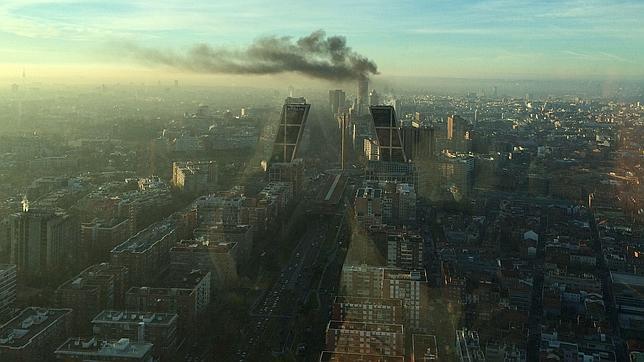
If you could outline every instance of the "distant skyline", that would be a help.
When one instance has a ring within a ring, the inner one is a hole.
[[[414,76],[480,78],[567,79],[603,78],[607,79],[644,78],[644,1],[636,0],[587,1],[571,0],[526,1],[522,0],[358,1],[345,2],[338,0],[313,2],[301,1],[193,1],[189,4],[179,1],[130,1],[6,0],[0,6],[0,75],[4,76],[24,67],[52,73],[61,68],[71,74],[76,69],[100,68],[108,72],[126,68],[130,74],[141,68],[144,74],[163,68],[150,68],[123,57],[114,44],[126,42],[162,49],[184,50],[197,43],[241,49],[259,37],[274,35],[300,37],[322,28],[329,35],[342,35],[354,50],[375,61],[382,76]]]

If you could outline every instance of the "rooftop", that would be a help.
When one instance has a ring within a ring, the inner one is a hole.
[[[166,274],[162,279],[161,283],[163,287],[168,288],[176,288],[193,289],[202,282],[205,278],[209,278],[210,272],[205,270],[194,269],[188,272],[182,271],[174,270],[174,268],[169,268]]]
[[[184,296],[192,294],[193,290],[185,288],[161,288],[139,287],[131,287],[126,293],[126,295],[135,295],[144,296],[148,295],[161,297],[170,296],[178,296],[182,295]]]
[[[151,343],[141,342],[133,342],[126,338],[122,338],[118,340],[100,340],[95,338],[70,338],[59,347],[54,353],[59,356],[85,356],[89,358],[93,356],[99,357],[130,358],[143,358],[150,353],[153,346]]]
[[[175,223],[170,220],[165,220],[158,222],[151,225],[117,246],[110,252],[115,253],[120,253],[124,252],[133,253],[142,253],[148,250],[158,242],[168,235],[175,231]]]
[[[639,287],[644,287],[644,276],[629,274],[611,272],[611,279],[614,284],[620,284]]]
[[[402,299],[384,298],[358,297],[354,296],[336,296],[334,299],[334,303],[350,304],[373,305],[377,305],[397,307],[402,307]]]
[[[353,330],[373,332],[403,333],[403,325],[399,324],[391,324],[371,323],[363,322],[341,321],[333,320],[328,323],[327,329],[342,330]]]
[[[404,362],[404,357],[402,356],[369,355],[365,354],[353,353],[349,353],[330,351],[323,351],[320,357],[320,362]]]
[[[238,224],[237,225],[225,224],[215,224],[209,228],[209,231],[214,232],[238,233],[245,233],[249,231],[251,227],[251,225]]]
[[[95,317],[92,321],[92,323],[103,323],[134,324],[138,325],[141,321],[147,325],[153,325],[160,326],[169,325],[177,319],[177,314],[169,313],[155,313],[133,312],[118,310],[104,310]]]
[[[237,243],[235,242],[212,241],[208,240],[201,241],[197,240],[183,240],[179,243],[178,243],[169,250],[172,252],[184,252],[207,253],[228,253],[236,247]]]
[[[47,329],[57,321],[67,315],[71,314],[72,309],[51,309],[32,307],[25,309],[18,315],[0,327],[0,348],[10,348],[14,349],[21,348],[29,344],[33,338],[37,336],[42,332]]]

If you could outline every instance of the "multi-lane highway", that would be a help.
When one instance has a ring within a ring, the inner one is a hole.
[[[292,326],[297,313],[308,297],[313,276],[312,269],[319,256],[321,244],[330,226],[328,222],[320,220],[313,220],[291,253],[289,260],[274,283],[254,304],[250,311],[251,321],[244,332],[249,337],[240,346],[236,354],[240,361],[251,360],[258,360],[269,351],[278,354],[283,352],[292,343]]]

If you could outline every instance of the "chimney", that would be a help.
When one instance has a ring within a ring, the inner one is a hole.
[[[145,330],[145,324],[144,322],[140,322],[138,325],[138,340],[137,338],[138,343],[142,343],[144,342]]]

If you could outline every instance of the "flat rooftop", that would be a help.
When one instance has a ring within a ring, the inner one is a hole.
[[[207,240],[203,241],[193,240],[184,240],[178,243],[169,250],[172,252],[183,252],[206,253],[227,253],[234,249],[238,244],[235,242],[211,241]]]
[[[175,288],[194,289],[200,282],[206,278],[209,278],[210,272],[206,270],[195,269],[188,272],[179,270],[178,269],[170,267],[161,279],[161,286],[165,288]]]
[[[131,287],[126,293],[126,295],[133,295],[131,294],[142,296],[156,296],[160,297],[171,296],[186,296],[192,294],[193,289],[181,288],[161,288],[139,287]]]
[[[384,279],[412,280],[417,281],[426,282],[427,278],[425,270],[418,270],[410,271],[398,269],[384,268]]]
[[[333,320],[328,323],[327,329],[338,330],[352,330],[374,332],[401,333],[403,333],[403,324],[389,324],[373,323],[363,322],[341,321]]]
[[[178,318],[176,313],[158,313],[136,312],[132,312],[120,310],[104,310],[95,317],[92,321],[92,323],[102,323],[125,324],[134,324],[138,325],[142,321],[145,325],[160,326],[170,326]]]
[[[417,234],[411,233],[402,232],[398,233],[392,233],[387,235],[387,240],[390,241],[396,241],[398,240],[410,242],[414,242],[423,243],[424,241],[423,237]]]
[[[133,342],[126,338],[122,338],[118,340],[107,340],[92,338],[70,338],[65,342],[55,351],[55,355],[60,356],[68,356],[85,357],[89,359],[95,357],[103,359],[108,357],[117,358],[136,358],[141,359],[150,354],[153,346],[151,343],[139,342]]]
[[[334,299],[334,303],[345,304],[371,305],[375,305],[395,307],[402,307],[402,299],[386,298],[373,298],[367,297],[345,296],[336,296]]]
[[[142,253],[148,250],[158,242],[175,230],[175,223],[170,220],[162,220],[164,221],[154,223],[122,243],[116,246],[111,252],[116,253],[126,252],[133,253]]]
[[[210,226],[208,231],[213,232],[238,233],[241,234],[248,232],[251,228],[251,225],[239,224],[235,225],[225,224],[216,224],[212,226]]]
[[[612,272],[610,273],[613,284],[621,284],[629,286],[644,287],[644,276]]]
[[[393,356],[375,355],[371,355],[355,353],[349,353],[329,351],[322,351],[319,361],[322,362],[404,362],[404,356]]]
[[[72,313],[72,309],[50,309],[44,308],[30,307],[25,309],[18,315],[0,327],[0,348],[19,349],[29,344],[34,338],[47,329],[60,319]]]

